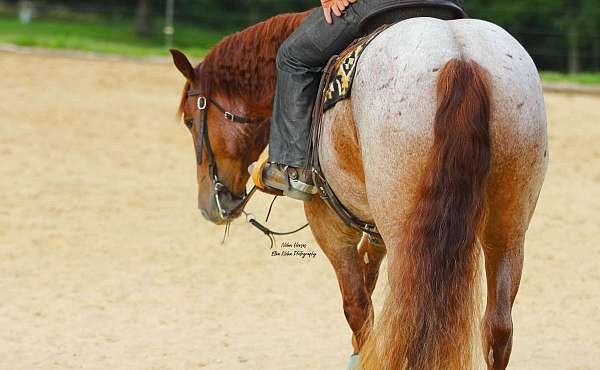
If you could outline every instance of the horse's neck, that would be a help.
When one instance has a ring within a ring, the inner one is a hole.
[[[261,68],[257,68],[258,71],[262,71],[262,75],[258,75],[255,80],[261,86],[256,89],[263,92],[256,97],[256,105],[261,109],[263,113],[270,117],[273,111],[274,99],[276,92],[276,83],[277,77],[276,60],[278,51],[283,43],[296,29],[304,18],[309,13],[300,13],[298,14],[290,15],[289,26],[282,29],[280,35],[272,41],[272,46],[265,48],[265,55],[259,61],[265,65]]]
[[[297,28],[308,13],[287,14],[274,17],[223,39],[207,56],[202,64],[203,73],[211,91],[215,94],[234,100],[242,101],[245,105],[245,111],[262,118],[268,118],[272,113],[276,82],[276,59],[279,48],[283,43]]]

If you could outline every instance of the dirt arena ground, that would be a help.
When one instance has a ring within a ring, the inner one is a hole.
[[[65,369],[246,369],[269,370],[304,369],[344,369],[351,349],[335,275],[308,231],[280,241],[307,243],[317,256],[310,259],[272,257],[267,239],[241,221],[235,223],[229,241],[221,246],[222,229],[204,222],[195,206],[194,150],[185,128],[173,119],[183,81],[171,65],[84,60],[2,53],[0,63],[0,370]],[[516,333],[511,369],[598,369],[600,365],[600,167],[600,97],[547,94],[552,162],[537,212],[528,235],[524,275],[514,314]],[[281,199],[271,219],[274,227],[291,228],[305,221],[299,204]],[[269,199],[261,196],[249,207],[258,215],[264,215]]]

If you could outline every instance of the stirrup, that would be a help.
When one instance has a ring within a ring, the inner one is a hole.
[[[282,196],[284,195],[282,191],[269,187],[264,184],[263,177],[263,172],[266,166],[269,162],[268,151],[268,146],[267,149],[262,153],[257,161],[253,163],[249,166],[248,170],[251,176],[253,182],[258,189],[263,192],[271,195]]]
[[[263,181],[263,171],[268,163],[268,150],[265,150],[259,157],[257,161],[251,164],[248,169],[252,179],[256,187],[263,191],[267,189]]]
[[[309,199],[314,195],[318,194],[318,190],[316,186],[311,184],[307,184],[303,182],[298,179],[294,179],[290,177],[288,170],[286,168],[286,176],[288,180],[288,189],[283,190],[283,194],[288,197],[298,200],[305,201]]]
[[[297,179],[290,179],[285,169],[285,175],[287,179],[285,188],[280,187],[269,184],[265,181],[264,177],[265,167],[269,164],[268,157],[265,151],[260,157],[258,161],[252,164],[249,168],[253,182],[258,189],[269,194],[281,196],[283,195],[298,200],[304,201],[310,198],[318,192],[317,188],[313,185],[303,183]]]

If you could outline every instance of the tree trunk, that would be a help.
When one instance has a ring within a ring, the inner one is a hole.
[[[576,74],[580,72],[580,60],[579,47],[580,35],[578,26],[575,21],[570,23],[569,29],[568,44],[569,52],[568,68],[570,74]]]
[[[600,52],[599,54],[600,48],[600,41],[597,40],[599,39],[595,39],[592,44],[592,55],[593,71],[596,72],[600,71]]]
[[[152,20],[151,15],[150,0],[138,0],[136,10],[136,32],[143,36],[149,36],[152,32]]]

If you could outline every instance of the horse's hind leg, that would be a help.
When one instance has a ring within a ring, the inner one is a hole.
[[[487,305],[482,328],[484,352],[489,370],[502,370],[507,367],[512,348],[513,327],[511,314],[513,303],[519,287],[523,263],[523,235],[511,235],[514,230],[507,229],[486,232],[484,251],[487,282]]]
[[[535,167],[527,169],[523,168],[504,178],[512,181],[499,180],[499,176],[492,176],[488,186],[488,218],[482,237],[487,283],[487,305],[482,326],[483,346],[488,370],[503,370],[507,367],[512,349],[513,327],[511,311],[520,283],[523,264],[525,234],[537,202],[544,171]]]
[[[354,334],[353,344],[357,353],[365,338],[361,330],[367,321],[371,319],[371,304],[370,295],[365,286],[364,280],[357,249],[362,234],[344,223],[337,217],[321,199],[315,198],[305,202],[305,212],[312,231],[319,245],[335,269],[343,300],[343,307],[346,318]]]

